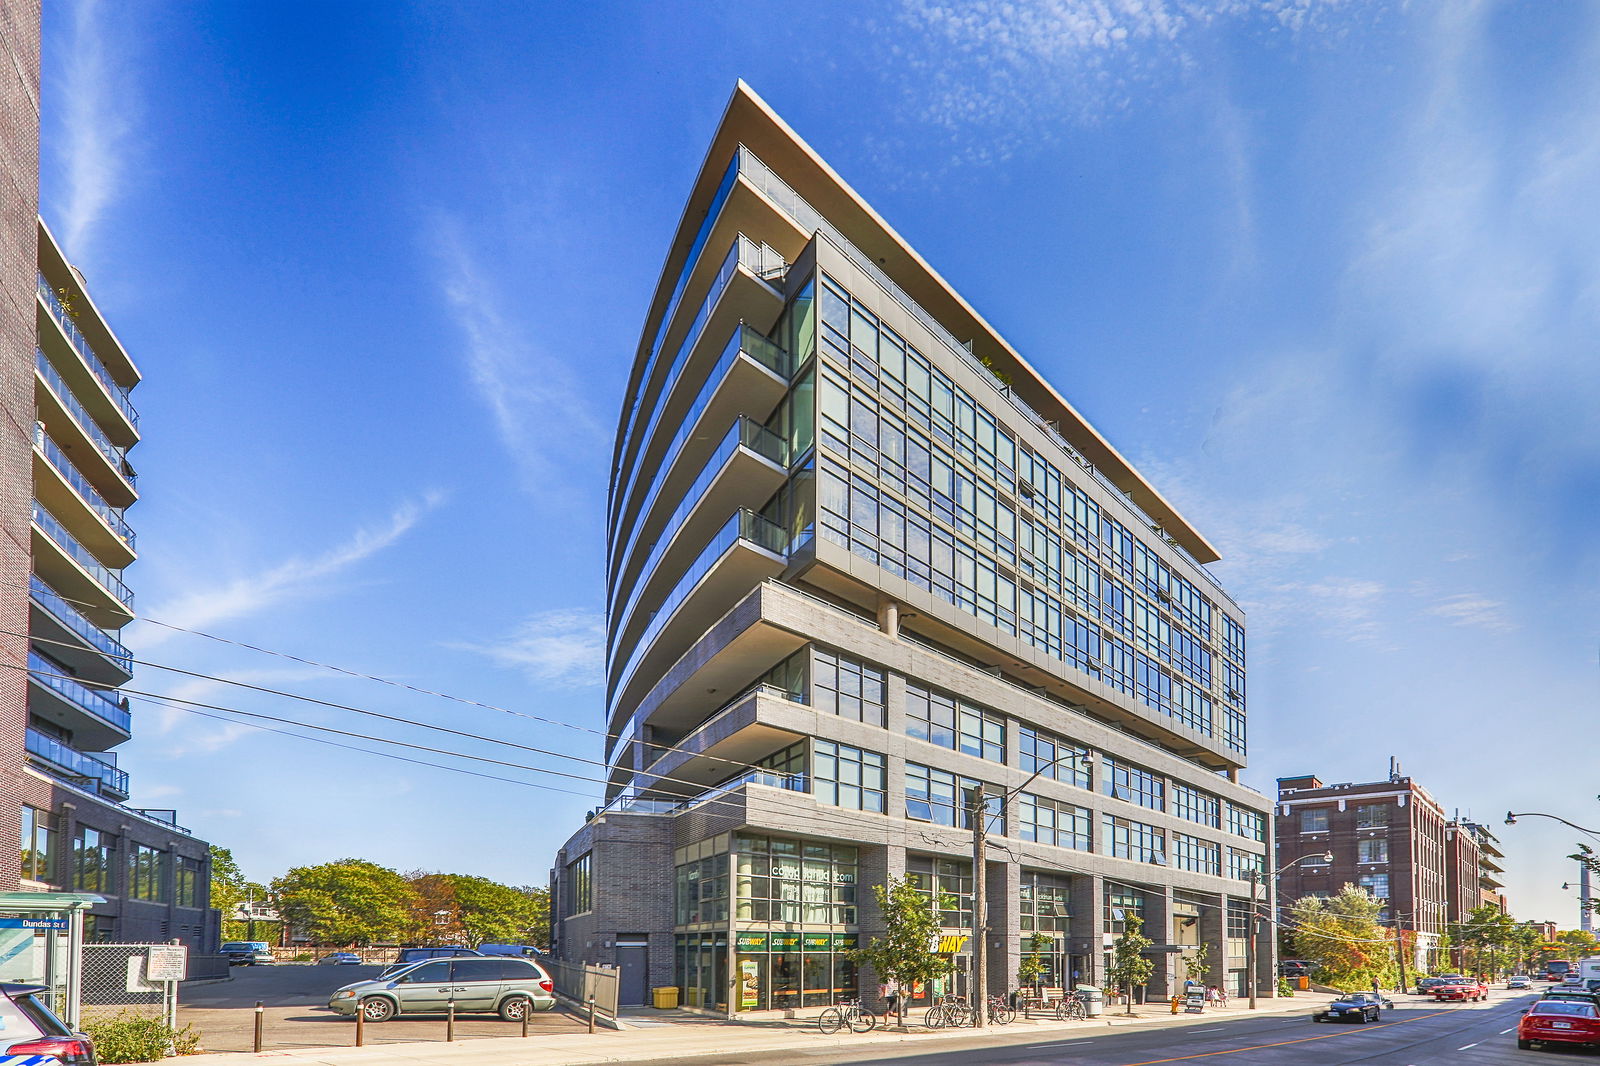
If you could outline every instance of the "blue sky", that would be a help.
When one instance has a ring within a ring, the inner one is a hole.
[[[1583,2],[1367,4],[1280,0],[813,4],[801,19],[769,6],[664,4],[64,3],[46,5],[42,209],[143,371],[139,561],[129,575],[144,616],[521,713],[455,703],[142,623],[128,635],[140,658],[598,760],[601,562],[608,445],[644,309],[690,180],[736,77],[749,81],[1222,549],[1214,571],[1250,614],[1251,784],[1311,771],[1332,782],[1382,777],[1393,754],[1450,809],[1494,822],[1506,845],[1515,912],[1573,924],[1569,832],[1548,823],[1497,824],[1508,807],[1600,824],[1592,729],[1600,701],[1596,521],[1600,514],[1600,12]],[[479,768],[586,794],[540,791],[311,744],[138,701],[135,739],[122,750],[137,805],[178,808],[185,825],[233,851],[254,878],[345,855],[534,884],[599,787],[505,768]],[[146,668],[131,687],[426,744],[440,736]],[[587,766],[481,743],[461,750],[588,776]]]

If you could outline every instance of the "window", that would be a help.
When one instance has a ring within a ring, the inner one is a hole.
[[[1114,857],[1128,859],[1139,862],[1166,864],[1165,836],[1163,830],[1153,826],[1105,814],[1103,818],[1103,853]]]
[[[569,905],[567,911],[568,916],[591,911],[593,906],[592,893],[592,852],[588,852],[568,864]]]
[[[1228,877],[1238,880],[1249,880],[1252,870],[1261,875],[1263,869],[1263,856],[1257,853],[1243,852],[1229,847],[1228,852],[1229,871]]]
[[[883,669],[819,649],[815,652],[814,669],[814,703],[818,710],[836,714],[843,718],[863,722],[881,727],[885,725],[886,674]]]
[[[885,808],[885,757],[881,754],[827,741],[815,740],[813,744],[813,792],[818,802],[851,809],[883,813]]]
[[[98,830],[83,826],[77,828],[74,850],[74,886],[77,890],[105,894],[115,894],[114,875],[115,865],[114,838]]]
[[[1214,828],[1220,828],[1221,822],[1220,812],[1221,802],[1217,797],[1185,785],[1175,783],[1173,791],[1173,813],[1182,818]]]
[[[725,834],[679,850],[675,873],[676,924],[681,925],[727,921],[729,904],[727,843]]]
[[[1265,816],[1260,812],[1238,807],[1230,803],[1227,807],[1229,832],[1264,844],[1266,838],[1265,829]]]
[[[1106,759],[1104,763],[1104,790],[1109,796],[1129,801],[1154,810],[1164,810],[1164,780],[1151,772],[1114,760]]]
[[[1088,749],[1047,732],[1028,726],[1018,726],[1019,766],[1025,773],[1040,772],[1040,776],[1073,784],[1086,789],[1092,788],[1092,772]]]
[[[1070,916],[1070,885],[1066,879],[1048,874],[1024,870],[1021,875],[1020,898],[1020,929],[1024,932],[1068,932]]]
[[[1174,864],[1178,869],[1220,877],[1221,869],[1221,846],[1185,834],[1175,833],[1173,837]]]
[[[907,685],[907,735],[941,746],[1000,763],[1005,762],[1005,728],[1003,719],[990,712],[941,693],[912,684]]]
[[[1358,842],[1359,862],[1366,863],[1385,863],[1389,861],[1388,840],[1383,838],[1363,839]]]
[[[175,860],[174,873],[175,905],[186,907],[199,907],[200,860],[185,856],[177,856]]]
[[[20,855],[20,878],[42,882],[53,882],[56,845],[55,817],[49,812],[24,805],[21,810]]]
[[[131,899],[166,902],[165,875],[168,855],[163,851],[140,844],[133,844],[129,851],[128,882],[127,894]]]
[[[735,839],[737,882],[737,918],[743,921],[766,921],[823,925],[851,925],[857,922],[857,849],[852,846],[739,833]]]
[[[1018,806],[1021,838],[1049,845],[1087,851],[1092,850],[1091,829],[1091,812],[1084,808],[1028,794],[1021,793]]]
[[[1372,804],[1368,805],[1357,805],[1356,810],[1356,822],[1357,828],[1383,828],[1389,825],[1389,818],[1390,806],[1385,804]]]
[[[912,763],[906,763],[905,789],[907,818],[969,829],[970,789],[985,789],[982,782]],[[999,812],[999,797],[987,796],[984,801],[989,813],[991,829]]]
[[[1108,883],[1106,890],[1104,912],[1104,920],[1107,930],[1119,933],[1125,931],[1124,922],[1129,915],[1144,918],[1143,912],[1145,901],[1144,895],[1139,892],[1123,890],[1114,890]]]
[[[969,929],[972,922],[973,891],[970,861],[945,859],[926,856],[908,856],[906,863],[906,879],[919,891],[929,897],[930,907],[939,914],[941,927]]]
[[[1359,877],[1358,883],[1360,888],[1376,899],[1389,899],[1389,874],[1364,874]]]
[[[1300,823],[1301,833],[1310,833],[1327,832],[1329,828],[1329,812],[1327,808],[1311,808],[1301,810]]]
[[[404,983],[427,984],[436,983],[445,984],[449,983],[451,964],[448,960],[439,960],[417,967],[398,979]]]

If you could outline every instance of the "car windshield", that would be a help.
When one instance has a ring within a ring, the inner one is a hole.
[[[1545,1001],[1538,1004],[1530,1013],[1536,1015],[1562,1015],[1591,1018],[1600,1017],[1600,1009],[1592,1004],[1572,1001]]]

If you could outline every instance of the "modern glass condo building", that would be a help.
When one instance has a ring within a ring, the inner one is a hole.
[[[870,886],[909,877],[940,910],[961,986],[970,972],[973,875],[966,795],[980,785],[990,798],[987,930],[991,988],[1013,988],[1023,954],[1042,948],[1051,985],[1101,979],[1109,940],[1136,913],[1158,946],[1154,995],[1183,980],[1182,953],[1207,945],[1213,982],[1243,989],[1250,871],[1264,862],[1272,803],[1237,782],[1246,757],[1244,615],[1204,569],[1217,551],[771,109],[742,82],[735,90],[689,197],[648,312],[619,422],[608,512],[607,801],[563,847],[553,869],[556,950],[564,957],[621,966],[624,1002],[641,1002],[649,986],[678,985],[684,1004],[719,1011],[790,1009],[877,989],[847,954],[883,928]]]

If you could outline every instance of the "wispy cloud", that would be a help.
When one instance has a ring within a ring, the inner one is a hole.
[[[506,312],[511,303],[473,255],[458,220],[446,217],[437,226],[434,251],[442,269],[440,289],[465,341],[463,353],[471,383],[489,412],[502,443],[522,473],[523,486],[555,510],[593,497],[574,482],[570,456],[605,454],[608,438],[570,361],[551,355],[529,340]]]
[[[63,45],[59,91],[61,114],[57,154],[64,185],[59,211],[63,242],[73,258],[84,258],[95,229],[121,190],[127,164],[126,157],[135,124],[136,93],[130,65],[126,61],[127,50],[119,32],[117,48],[108,47],[107,10],[100,0],[74,0],[70,5],[70,37]]]
[[[1445,619],[1453,625],[1478,628],[1500,632],[1517,628],[1507,615],[1505,603],[1470,593],[1464,593],[1446,597],[1425,609],[1427,614]]]
[[[517,631],[504,641],[486,644],[459,643],[452,646],[480,654],[501,666],[519,669],[537,683],[574,688],[595,686],[603,681],[605,631],[600,613],[590,610],[553,610],[538,614],[524,621]]]
[[[427,513],[442,502],[442,495],[431,493],[397,507],[384,522],[357,530],[349,539],[315,557],[294,557],[258,573],[196,588],[150,611],[150,616],[174,627],[201,628],[255,614],[287,601],[325,591],[329,579],[395,544]],[[173,630],[164,627],[144,626],[138,640],[141,648],[148,648],[168,638]]]

